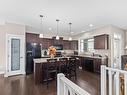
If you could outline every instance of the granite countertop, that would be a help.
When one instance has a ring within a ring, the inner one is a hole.
[[[47,62],[48,61],[46,60],[51,58],[48,56],[43,56],[45,57],[33,59],[34,63],[43,63]],[[85,57],[91,58],[104,59],[105,57],[94,56],[88,55],[72,55],[72,56]],[[59,60],[59,58],[64,58],[66,57],[55,57],[55,59]],[[70,57],[68,57],[65,58],[69,58]]]
[[[84,57],[93,58],[102,59],[103,57],[96,56],[86,55],[73,55],[75,56]]]
[[[51,58],[49,58],[35,58],[37,59],[33,59],[34,63],[44,63],[48,61],[46,60]],[[55,59],[59,60],[59,58],[66,58],[64,57],[55,57]],[[68,58],[70,57],[65,57]]]

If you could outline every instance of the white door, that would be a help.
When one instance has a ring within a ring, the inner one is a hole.
[[[6,72],[7,76],[17,75],[20,74],[24,74],[25,72],[24,65],[25,67],[24,62],[25,62],[24,59],[24,36],[14,35],[7,35],[7,72],[6,70],[7,74]]]
[[[114,39],[114,67],[116,68],[120,68],[121,66],[120,67],[121,60],[120,62],[121,58],[120,55],[121,57],[120,45],[120,40],[118,39]]]

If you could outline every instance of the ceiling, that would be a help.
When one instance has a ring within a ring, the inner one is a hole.
[[[72,22],[72,31],[74,32],[73,35],[79,33],[80,33],[83,31],[87,31],[91,29],[92,28],[94,28],[102,26],[109,24],[112,24],[121,28],[126,29],[127,27],[127,0],[0,0],[0,18],[4,19],[6,21],[20,24],[24,24],[28,26],[27,29],[28,31],[32,31],[37,32],[41,31],[40,19],[39,14],[44,15],[43,22],[44,29],[42,30],[46,33],[56,33],[56,19],[58,19],[60,20],[59,25],[59,34],[64,35],[69,35],[69,22]],[[89,24],[93,24],[93,27],[89,27]]]

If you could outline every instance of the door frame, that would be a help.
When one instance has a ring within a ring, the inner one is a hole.
[[[19,73],[17,73],[17,75],[20,74],[26,74],[25,71],[25,36],[23,35],[7,34],[6,35],[6,65],[4,77],[6,77],[13,75],[13,74],[10,75],[9,70],[9,61],[7,60],[9,60],[8,56],[9,58],[9,54],[8,49],[9,51],[8,47],[9,43],[8,45],[9,37],[17,37],[22,38],[23,48],[22,46],[23,55],[23,59],[22,57],[23,63],[21,67],[23,68],[21,68],[21,72]]]

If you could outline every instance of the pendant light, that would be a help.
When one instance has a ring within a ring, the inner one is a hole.
[[[44,16],[42,15],[40,15],[41,21],[40,25],[41,27],[40,28],[42,29],[41,32],[43,32],[43,31],[42,19]],[[42,33],[43,34],[39,34],[39,38],[43,38],[44,36],[44,34]]]
[[[71,32],[71,27],[72,23],[69,23],[70,28],[69,35],[70,33],[69,41],[72,41]]]
[[[56,40],[59,40],[58,31],[58,27],[59,19],[56,19],[57,25],[57,31]]]

